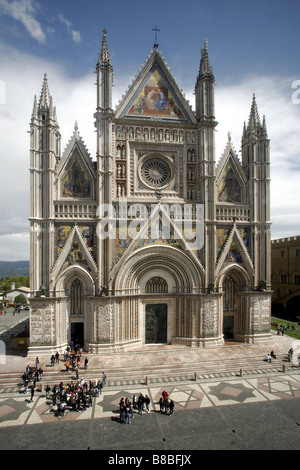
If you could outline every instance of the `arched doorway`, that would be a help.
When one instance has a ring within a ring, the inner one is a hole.
[[[243,298],[241,294],[245,289],[248,284],[244,272],[239,269],[232,268],[224,274],[222,285],[223,297],[223,334],[225,342],[236,340],[238,335],[244,333],[245,328],[244,321],[245,321],[243,313]]]
[[[145,344],[162,343],[167,343],[167,314],[168,307],[166,303],[158,303],[152,304],[148,303],[150,304],[146,304],[145,311]],[[159,276],[149,278],[145,286],[145,294],[168,294],[168,285],[165,279]]]
[[[201,277],[200,266],[195,261],[178,249],[170,246],[157,244],[149,247],[143,247],[130,255],[119,270],[113,286],[116,295],[121,297],[119,312],[120,323],[118,324],[118,335],[121,341],[139,341],[143,344],[158,343],[167,343],[185,341],[184,345],[199,333],[193,330],[193,322],[194,318],[193,311],[197,311],[196,301],[193,294],[201,294]],[[128,336],[119,334],[125,332]],[[199,322],[196,326],[200,329]]]
[[[70,266],[60,273],[55,286],[55,291],[63,300],[61,306],[60,321],[61,327],[59,333],[62,339],[61,343],[70,344],[71,340],[75,344],[77,344],[84,348],[85,343],[90,341],[88,328],[86,326],[89,321],[89,315],[87,308],[87,299],[95,294],[95,286],[94,281],[90,273],[81,266],[77,265]]]

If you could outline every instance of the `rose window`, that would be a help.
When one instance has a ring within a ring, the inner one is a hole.
[[[149,186],[153,188],[161,188],[165,186],[170,182],[172,175],[171,169],[167,162],[161,159],[157,158],[152,158],[147,160],[142,164],[141,171],[141,177],[144,183]]]

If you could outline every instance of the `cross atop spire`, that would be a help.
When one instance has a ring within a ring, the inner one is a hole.
[[[154,45],[153,47],[156,49],[158,49],[158,44],[159,46],[157,38],[157,32],[160,32],[160,28],[159,30],[156,25],[155,28],[151,28],[153,29],[151,30],[155,32],[155,36]]]

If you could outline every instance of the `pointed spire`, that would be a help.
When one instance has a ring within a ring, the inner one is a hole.
[[[108,50],[107,40],[106,38],[107,32],[105,28],[103,31],[102,46],[101,51],[99,55],[99,58],[98,63],[103,66],[111,66],[111,62],[110,57]]]
[[[33,118],[37,119],[38,117],[38,111],[37,98],[35,94],[34,98],[34,102],[32,114],[32,119],[35,119]]]
[[[260,126],[260,119],[257,106],[255,93],[253,95],[252,102],[249,120],[249,126],[251,122],[251,125],[254,127]]]
[[[251,107],[248,123],[248,127],[244,122],[243,135],[242,140],[245,141],[250,135],[255,138],[267,138],[267,132],[265,116],[263,116],[263,122],[261,123],[257,105],[255,93],[253,95]]]
[[[266,138],[268,134],[267,132],[267,129],[265,115],[263,115],[263,122],[262,129],[262,133]]]
[[[211,66],[210,66],[207,47],[209,41],[205,40],[204,46],[201,51],[201,58],[199,72],[198,79],[206,77],[209,78],[213,77],[213,71]]]
[[[45,72],[43,82],[41,94],[39,104],[39,109],[44,108],[49,108],[50,102],[50,94],[49,92],[47,75]]]

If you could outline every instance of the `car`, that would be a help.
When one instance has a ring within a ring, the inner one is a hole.
[[[30,306],[26,306],[25,305],[24,310],[30,310]]]

